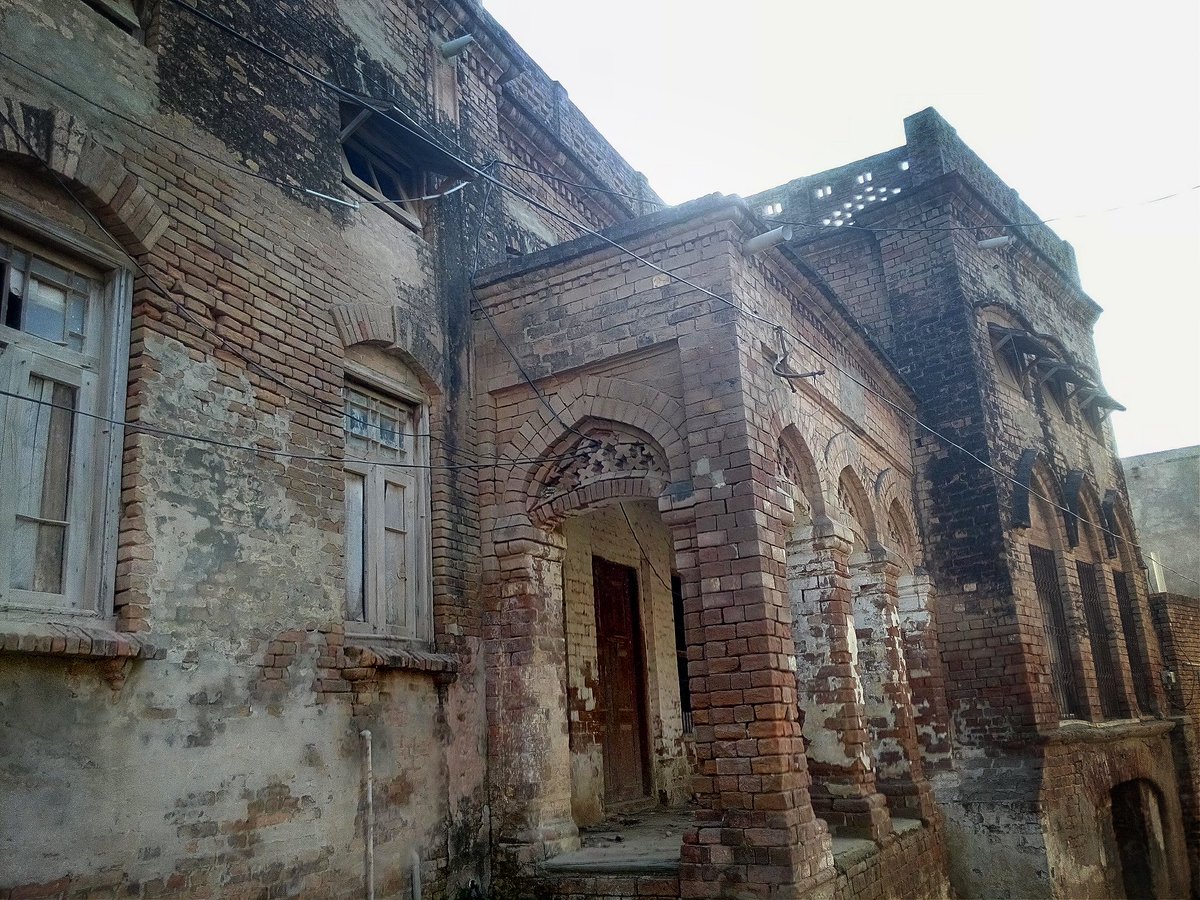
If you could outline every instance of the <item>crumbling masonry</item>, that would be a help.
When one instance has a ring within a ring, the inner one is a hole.
[[[903,147],[745,199],[715,195],[668,209],[506,32],[469,0],[190,4],[177,0],[0,0],[0,275],[0,897],[365,897],[684,897],[841,898],[1186,896],[1200,875],[1199,736],[1180,690],[1163,691],[1162,673],[1190,664],[1186,602],[1149,602],[1091,334],[1099,309],[1080,289],[1072,251],[1036,218],[931,109],[907,118]],[[598,864],[585,838],[620,813],[675,817],[679,837],[620,866]],[[745,242],[788,221],[817,224],[756,253]]]

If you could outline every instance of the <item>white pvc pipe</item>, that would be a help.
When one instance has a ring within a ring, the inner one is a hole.
[[[977,241],[977,246],[982,249],[991,249],[1005,246],[1012,242],[1012,237],[1008,235],[994,237]]]
[[[413,850],[410,855],[411,867],[410,882],[411,880],[411,894],[412,900],[422,900],[421,858],[417,851]]]
[[[464,50],[475,40],[472,34],[467,34],[448,41],[441,44],[440,49],[441,55],[448,60],[456,56]]]
[[[784,242],[792,241],[793,233],[791,226],[784,225],[751,238],[744,243],[743,248],[747,254],[754,254]]]
[[[367,851],[366,866],[366,894],[367,900],[374,900],[374,825],[373,784],[373,748],[371,731],[365,729],[359,732],[365,744],[366,778],[366,847]]]

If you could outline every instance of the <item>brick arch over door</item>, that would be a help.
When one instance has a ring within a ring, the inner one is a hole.
[[[37,163],[62,179],[99,219],[129,253],[142,254],[149,252],[169,227],[169,220],[164,209],[149,192],[139,177],[127,170],[120,156],[102,145],[92,136],[93,129],[84,121],[61,110],[33,106],[9,97],[0,97],[0,159],[24,164]]]
[[[619,378],[589,376],[546,398],[558,414],[554,417],[541,403],[530,415],[511,442],[511,455],[524,459],[542,459],[579,439],[571,430],[587,420],[604,420],[645,432],[661,450],[672,484],[683,484],[690,480],[688,451],[683,435],[685,416],[680,402],[666,394],[645,385]],[[503,498],[505,502],[525,500],[534,488],[539,466],[535,464],[524,470],[516,470],[507,480]]]

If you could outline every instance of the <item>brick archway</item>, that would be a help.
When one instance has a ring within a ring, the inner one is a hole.
[[[149,252],[170,226],[164,209],[150,193],[137,175],[129,171],[117,153],[103,146],[92,136],[94,130],[84,120],[53,107],[38,107],[4,96],[0,101],[0,158],[20,163],[40,165],[64,180],[91,208],[107,228],[129,253],[142,254]]]

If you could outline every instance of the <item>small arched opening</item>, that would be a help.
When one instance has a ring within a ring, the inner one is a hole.
[[[1131,900],[1148,900],[1176,896],[1172,888],[1167,849],[1168,843],[1167,824],[1162,796],[1156,785],[1147,779],[1135,779],[1117,784],[1111,790],[1111,821],[1125,894]]]

